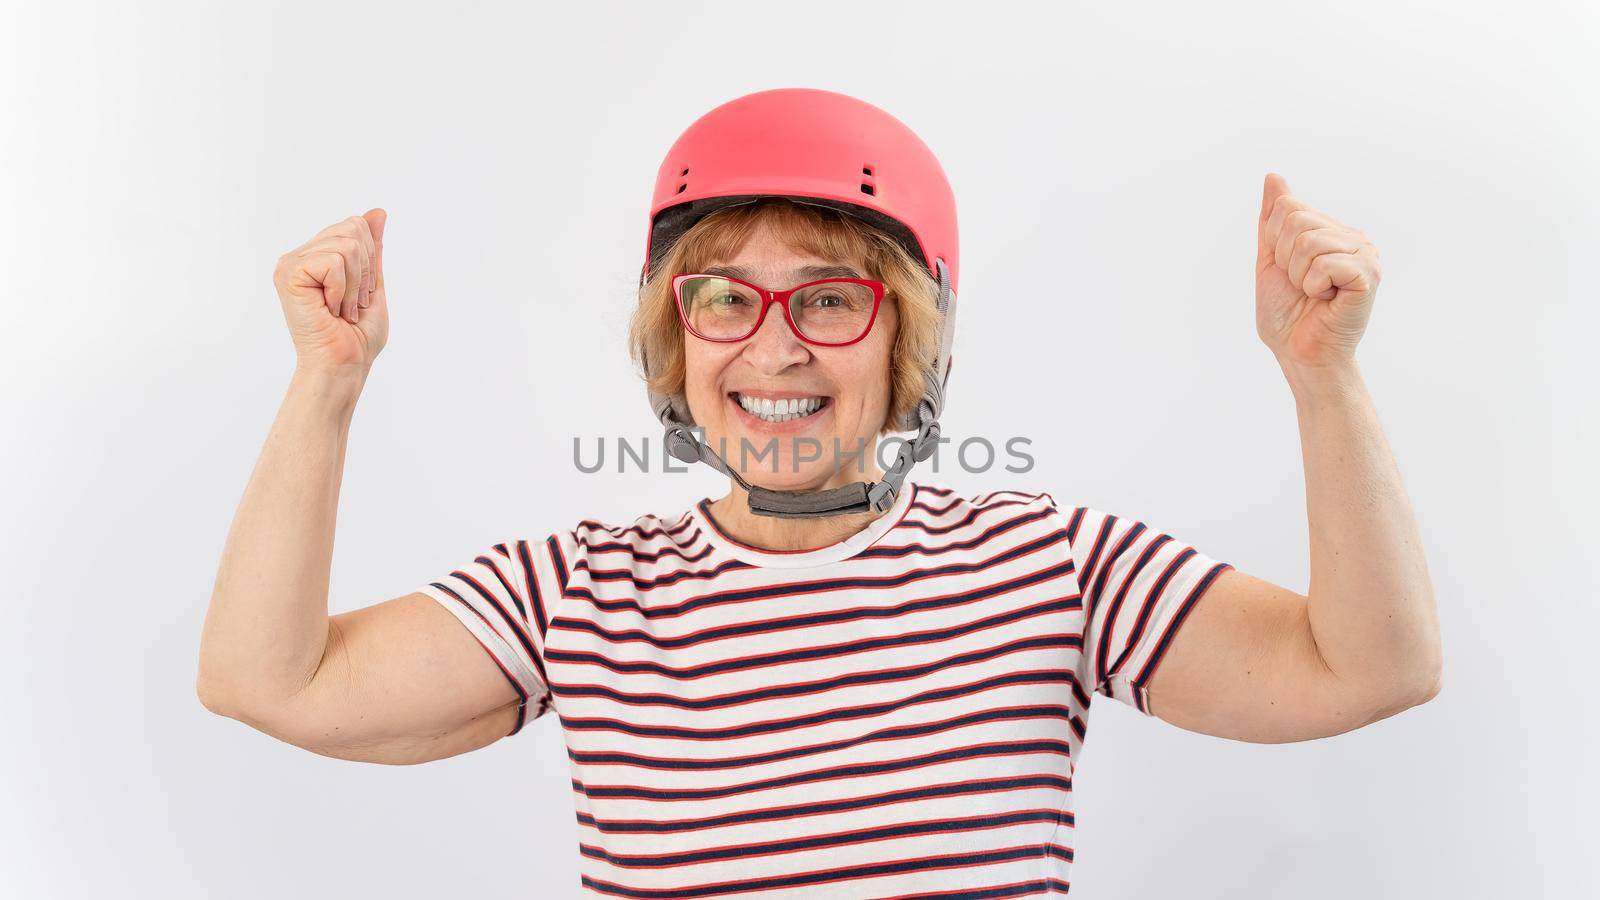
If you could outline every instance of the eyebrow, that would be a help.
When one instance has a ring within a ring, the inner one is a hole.
[[[852,278],[863,278],[852,267],[836,265],[813,265],[799,268],[794,271],[803,281],[837,277]],[[728,276],[746,281],[755,281],[753,272],[744,266],[715,266],[703,269],[703,274]]]

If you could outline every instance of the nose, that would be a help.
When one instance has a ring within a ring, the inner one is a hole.
[[[791,366],[803,364],[811,359],[811,353],[805,344],[799,340],[790,328],[782,310],[777,305],[769,306],[764,320],[756,333],[747,340],[743,353],[746,360],[763,375],[777,375]]]

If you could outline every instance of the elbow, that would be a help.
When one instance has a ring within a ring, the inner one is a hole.
[[[1436,672],[1433,677],[1421,680],[1407,691],[1401,694],[1394,708],[1384,715],[1391,715],[1415,707],[1423,705],[1436,697],[1440,691],[1442,680]]]
[[[207,711],[220,715],[227,716],[228,703],[227,698],[225,668],[207,640],[203,637],[199,651],[195,682],[195,694],[200,703]]]
[[[238,689],[241,685],[238,680],[222,673],[217,669],[201,665],[195,683],[196,698],[207,711],[228,718],[241,719],[241,698],[247,696]]]
[[[219,688],[202,673],[196,680],[196,694],[199,701],[204,708],[212,713],[223,716],[230,716],[230,707]]]
[[[1437,697],[1442,687],[1442,648],[1436,632],[1410,655],[1408,662],[1393,679],[1390,690],[1386,692],[1385,700],[1390,714],[1427,703]]]
[[[1422,681],[1415,693],[1416,700],[1411,705],[1420,705],[1434,699],[1440,692],[1442,685],[1442,671],[1436,668],[1432,672],[1429,677]]]
[[[1439,693],[1442,687],[1442,649],[1439,636],[1435,630],[1420,657],[1419,672],[1412,684],[1413,705],[1420,705],[1434,699]]]
[[[1368,720],[1368,724],[1390,717],[1411,708],[1425,704],[1435,698],[1440,692],[1442,685],[1442,671],[1436,667],[1429,671],[1412,679],[1397,683],[1384,693],[1378,702],[1371,705],[1373,712]]]

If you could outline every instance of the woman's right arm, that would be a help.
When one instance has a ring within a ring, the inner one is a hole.
[[[297,352],[296,369],[230,527],[202,634],[196,691],[205,707],[305,749],[340,758],[400,764],[443,758],[486,745],[512,731],[520,697],[470,632],[432,598],[418,592],[337,616],[328,615],[328,593],[338,496],[350,423],[370,366],[387,339],[388,321],[382,262],[383,210],[340,221],[280,258],[273,276]]]

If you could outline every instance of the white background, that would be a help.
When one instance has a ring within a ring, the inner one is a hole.
[[[269,276],[276,257],[337,218],[385,206],[392,332],[356,414],[341,499],[331,607],[341,612],[402,594],[463,564],[490,542],[601,518],[672,512],[721,488],[713,474],[576,473],[574,436],[657,436],[622,343],[656,165],[681,128],[714,105],[749,91],[794,85],[838,89],[882,106],[915,128],[944,162],[960,203],[964,279],[947,433],[1032,436],[1037,466],[1030,474],[917,473],[967,491],[1023,488],[1139,518],[1251,573],[1301,591],[1309,580],[1302,466],[1292,398],[1252,323],[1253,230],[1263,172],[1283,171],[1296,195],[1368,232],[1382,249],[1385,277],[1360,360],[1419,518],[1445,629],[1444,691],[1434,702],[1354,733],[1309,743],[1261,747],[1191,734],[1102,700],[1077,775],[1075,897],[1567,897],[1583,891],[1599,841],[1595,667],[1596,269],[1600,200],[1594,4],[1345,2],[1336,4],[677,3],[451,4],[398,12],[393,4],[9,4],[0,38],[0,241],[4,597],[0,620],[0,893],[10,897],[579,897],[576,833],[563,743],[555,716],[483,751],[418,767],[364,765],[318,757],[206,712],[193,694],[199,632],[229,521],[287,383],[293,356]]]

